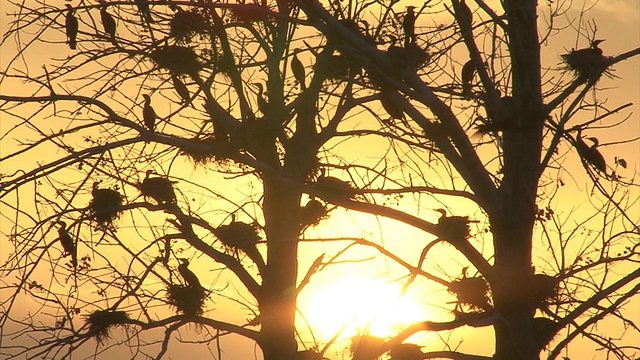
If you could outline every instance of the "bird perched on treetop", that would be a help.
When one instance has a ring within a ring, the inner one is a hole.
[[[70,4],[65,4],[66,8],[68,9],[65,20],[65,23],[67,42],[69,45],[70,49],[76,49],[76,39],[79,27],[77,18],[73,15],[75,10]]]
[[[474,61],[470,58],[463,66],[461,72],[463,95],[467,98],[471,93],[472,83],[474,75],[476,69]]]
[[[106,11],[107,6],[102,0],[101,2],[102,6],[100,10],[101,20],[105,31],[108,35],[112,44],[116,45],[116,23],[113,17]]]
[[[601,153],[597,148],[599,146],[599,142],[597,138],[593,137],[586,138],[594,143],[589,147],[583,140],[581,134],[581,130],[579,130],[576,141],[577,150],[585,162],[591,165],[606,176],[607,174],[607,168],[606,161]]]
[[[156,115],[155,111],[151,105],[151,100],[149,95],[143,93],[143,97],[145,101],[143,108],[143,119],[145,125],[149,131],[154,132],[155,128]]]
[[[173,74],[171,75],[174,87],[176,91],[182,99],[184,103],[188,105],[190,101],[190,94],[186,85],[179,79],[177,75]]]
[[[414,10],[416,6],[408,6],[402,23],[402,27],[405,35],[404,44],[405,48],[408,44],[416,42],[415,28],[416,16]]]

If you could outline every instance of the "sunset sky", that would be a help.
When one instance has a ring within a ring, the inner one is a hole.
[[[332,360],[348,358],[348,339],[362,332],[384,338],[394,336],[414,321],[451,321],[451,306],[456,299],[441,286],[420,277],[404,290],[410,272],[374,248],[363,243],[367,241],[378,245],[412,265],[416,265],[423,247],[436,237],[396,221],[338,208],[320,225],[306,231],[299,246],[301,279],[320,256],[335,261],[314,276],[298,297],[298,329],[306,347],[313,347],[313,339],[322,345],[338,336],[324,356]],[[637,0],[573,1],[566,13],[557,17],[555,26],[563,30],[552,32],[542,47],[542,67],[557,70],[563,66],[560,56],[572,49],[588,47],[590,42],[575,29],[578,23],[597,25],[597,39],[606,39],[600,46],[608,57],[640,47],[640,8]],[[640,57],[636,56],[614,66],[613,78],[603,77],[598,86],[609,110],[628,103],[634,103],[607,121],[607,125],[627,119],[617,127],[594,130],[584,136],[596,136],[602,144],[599,148],[612,167],[616,158],[624,158],[629,166],[618,173],[626,179],[637,178],[640,158]],[[258,204],[262,195],[250,176],[237,178],[185,162],[171,162],[171,175],[182,179],[174,185],[180,189],[179,201],[189,202],[190,210],[204,214],[215,226],[231,222],[228,209],[238,210],[239,220],[249,223],[254,217],[261,220],[261,214],[250,207],[235,209],[240,202]],[[198,275],[204,287],[220,293],[206,303],[205,316],[243,324],[256,317],[248,308],[255,305],[247,292],[218,264],[182,242],[174,251],[191,262],[189,268]],[[15,60],[16,39],[5,40],[0,51],[0,68],[6,70],[10,60],[14,69],[29,69],[31,75],[42,74],[43,65],[52,68],[70,54],[61,32],[50,32],[43,37],[48,43],[40,43]],[[564,159],[567,170],[561,173],[562,180],[571,185],[554,193],[553,205],[561,209],[559,217],[576,216],[576,222],[585,218],[593,189],[575,153]],[[419,333],[408,340],[424,346],[423,351],[441,349],[446,341],[462,350],[491,356],[493,349],[493,333],[488,329],[479,331],[463,329],[444,334]],[[124,226],[117,235],[124,241],[131,241],[131,251],[149,254],[148,242],[133,239],[155,239],[161,231],[151,225],[168,217],[165,213],[144,214],[139,210],[120,219]],[[449,281],[461,277],[469,262],[446,244],[439,244],[429,253],[423,269]],[[468,201],[459,200],[448,204],[460,214],[479,221],[472,224],[473,243],[483,255],[490,258],[493,251],[487,223],[479,209]],[[351,140],[347,153],[339,142],[334,145],[344,160],[373,166],[385,156],[385,151],[367,138]],[[22,119],[0,112],[0,158],[17,150],[20,140],[37,140],[37,131],[12,130]],[[126,347],[110,348],[113,344],[141,344],[155,336],[155,340],[162,336],[163,328],[139,338],[119,328],[105,347],[86,345],[82,352],[88,356],[98,349],[111,357],[134,355]],[[118,249],[98,253],[84,246],[80,254],[97,258],[96,263],[108,263],[132,273],[141,272],[146,266],[142,259]],[[56,144],[43,145],[38,156],[18,157],[1,163],[0,173],[6,175],[36,167],[44,161],[65,155]],[[408,195],[397,201],[394,207],[435,223],[440,215],[435,210],[443,207],[441,200]],[[93,306],[92,300],[112,304],[117,295],[109,299],[97,293],[100,284],[85,283],[75,294],[69,277],[67,282],[50,281],[49,288],[68,293],[71,302],[86,296],[87,302],[78,301],[78,306]],[[226,359],[261,359],[260,350],[251,341],[232,335],[221,339],[220,346]],[[75,104],[65,103],[56,108],[58,118],[50,108],[35,120],[45,133],[69,128]],[[192,359],[219,355],[214,341],[202,344],[172,342],[166,358],[181,359],[187,347]],[[115,90],[111,99],[118,114],[132,120],[140,118],[143,91],[133,90],[128,100]],[[4,264],[14,250],[8,239],[14,220],[8,213],[0,215],[0,263]],[[54,177],[42,186],[49,198],[55,198],[55,181],[74,186],[84,184],[85,169],[69,169],[65,178]],[[35,301],[27,300],[18,307],[14,317],[44,311],[44,322],[52,322],[59,314]],[[37,87],[12,79],[0,83],[0,95],[31,95]],[[3,1],[0,5],[0,33],[7,33],[17,7]],[[534,248],[537,268],[552,268],[548,248],[539,241]],[[155,94],[154,106],[161,118],[176,110],[175,105]],[[581,349],[571,346],[571,359],[597,359],[592,345]],[[186,342],[197,339],[202,329],[194,324],[180,329],[180,340]],[[89,182],[73,197],[75,206],[85,206],[91,199]],[[44,227],[37,230],[49,245],[57,237],[54,227]],[[628,306],[636,323],[640,322],[640,300],[636,297]],[[372,122],[364,112],[349,116],[348,125]],[[87,80],[77,73],[78,78],[62,84],[67,90],[76,89]],[[177,133],[184,129],[162,120],[157,126],[163,131]],[[441,20],[430,16],[420,16],[417,25],[428,27]],[[166,306],[146,309],[159,318],[171,313]],[[73,121],[95,123],[94,113],[82,113]],[[542,29],[546,23],[546,2],[541,0],[539,22]],[[140,181],[145,174],[132,171],[122,175],[132,182]],[[156,281],[148,285],[151,293],[164,291],[166,284]],[[87,228],[82,233],[98,245],[99,233]],[[449,185],[446,173],[441,179],[428,179],[439,185]],[[9,209],[13,198],[0,201],[3,212]],[[399,12],[412,2],[404,0],[393,7]],[[48,270],[64,273],[62,260]],[[577,119],[586,121],[600,114],[584,113]],[[139,159],[156,149],[149,147],[139,151]],[[67,138],[82,143],[81,134],[69,134]],[[129,188],[128,200],[138,199],[139,194]],[[640,206],[629,211],[637,220],[640,216]],[[135,308],[138,304],[129,299],[122,307]],[[35,200],[34,194],[24,191],[24,199]],[[48,273],[42,272],[32,275],[46,280]],[[172,257],[170,266],[174,271],[179,263]],[[196,128],[195,122],[185,122],[185,128]],[[464,52],[460,52],[459,64],[466,61]],[[556,70],[553,76],[572,76]],[[254,275],[260,272],[253,266],[249,271]],[[563,154],[574,150],[564,145]],[[45,259],[58,259],[58,252]],[[116,184],[107,180],[102,187]],[[637,199],[639,193],[636,187],[632,192]],[[105,133],[94,133],[96,140]],[[66,2],[57,0],[61,9]],[[487,1],[492,7],[499,1]],[[346,176],[336,171],[332,176]],[[452,71],[461,70],[457,63]],[[543,239],[539,232],[534,240]],[[577,19],[583,10],[583,20]],[[16,329],[4,329],[5,334]]]

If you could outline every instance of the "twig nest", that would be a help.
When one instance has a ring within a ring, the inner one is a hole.
[[[170,204],[176,204],[177,202],[176,196],[173,187],[173,182],[164,177],[150,177],[151,172],[148,170],[146,177],[142,183],[138,184],[138,188],[143,196],[153,198],[159,205]]]
[[[561,55],[561,57],[566,64],[567,68],[575,72],[579,78],[593,80],[597,80],[601,75],[607,71],[608,62],[608,58],[603,55],[603,51],[598,46],[603,40],[595,40],[589,48],[579,49],[578,50],[572,49],[569,53]]]
[[[237,249],[245,251],[253,249],[261,239],[258,233],[258,231],[255,225],[249,224],[242,222],[233,221],[227,225],[222,225],[217,228],[214,233],[228,251],[237,251]]]
[[[406,47],[392,46],[387,49],[387,54],[393,66],[393,73],[403,78],[409,73],[416,71],[430,61],[430,54],[415,43],[410,43]]]
[[[102,189],[98,188],[98,182],[93,183],[92,195],[93,197],[89,205],[89,216],[94,219],[100,229],[114,229],[114,222],[119,218],[122,211],[121,207],[123,203],[123,196],[118,191],[111,189]]]
[[[319,191],[319,195],[330,201],[344,201],[352,199],[357,195],[357,192],[349,183],[334,177],[324,176],[320,176],[314,185],[314,188]]]
[[[405,343],[400,344],[396,344],[391,346],[389,352],[390,360],[421,360],[424,358],[425,354],[422,352],[421,347],[415,344]]]
[[[538,317],[533,319],[534,337],[535,342],[538,348],[542,349],[546,347],[553,339],[557,333],[558,329],[558,324],[554,321],[546,318]]]
[[[150,54],[150,56],[159,67],[169,70],[174,75],[188,74],[195,78],[202,66],[198,61],[197,56],[192,48],[175,45],[161,46]]]
[[[456,296],[459,304],[463,304],[468,306],[472,309],[477,310],[481,309],[487,311],[491,309],[488,298],[488,292],[489,290],[488,285],[484,278],[480,277],[473,277],[469,278],[465,278],[453,281],[448,287],[448,291]]]
[[[386,346],[385,341],[381,338],[370,335],[357,335],[351,338],[350,350],[352,355],[352,360],[363,360],[376,359],[382,354],[386,352]]]
[[[325,219],[328,215],[328,211],[324,205],[317,200],[313,199],[300,209],[300,224],[304,227],[309,226],[313,226],[318,225],[321,220]]]
[[[111,327],[125,324],[129,318],[128,313],[122,311],[99,310],[94,312],[86,317],[86,322],[89,326],[89,332],[93,334],[97,341],[102,344],[105,339],[109,338],[109,332]]]
[[[168,288],[167,295],[168,303],[179,312],[191,316],[197,316],[203,314],[204,301],[206,298],[206,293],[205,288],[170,284]]]
[[[215,162],[220,164],[224,164],[228,163],[230,157],[234,155],[235,149],[226,140],[209,137],[211,138],[199,139],[193,139],[182,145],[180,145],[180,154],[188,156],[196,165],[204,165],[211,162]]]
[[[548,300],[555,299],[558,294],[558,282],[555,277],[544,274],[535,274],[532,278],[531,283],[528,290],[532,292],[530,298],[534,300],[537,305],[544,305]]]
[[[256,4],[238,4],[231,9],[231,18],[236,21],[244,23],[249,23],[259,21],[270,21],[269,7]]]
[[[197,9],[193,9],[188,11],[181,11],[176,13],[170,21],[170,36],[175,37],[177,43],[189,43],[195,35],[205,35],[211,26]]]

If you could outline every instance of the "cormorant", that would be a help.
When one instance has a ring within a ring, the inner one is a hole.
[[[462,86],[463,92],[463,96],[468,97],[471,93],[473,77],[476,70],[474,61],[470,58],[463,66],[461,72]]]
[[[185,258],[180,258],[181,264],[178,265],[178,270],[181,275],[186,283],[189,287],[194,288],[201,289],[202,287],[200,282],[196,275],[188,268],[189,260]]]
[[[65,22],[67,42],[69,45],[70,49],[75,50],[76,48],[76,38],[78,31],[79,26],[77,18],[74,15],[74,8],[69,4],[65,5],[68,10],[66,15]]]
[[[379,94],[379,100],[381,104],[387,113],[394,119],[404,120],[404,113],[402,109],[395,104],[392,99],[389,98],[389,91],[383,88]]]
[[[258,109],[264,114],[262,115],[266,115],[268,110],[269,105],[265,97],[264,96],[264,88],[262,84],[260,83],[254,83],[254,85],[258,88],[258,92],[257,99]]]
[[[404,44],[405,47],[412,43],[416,42],[415,28],[415,24],[416,18],[414,10],[416,6],[407,6],[406,11],[404,18],[402,22],[402,27],[405,35]]]
[[[100,10],[101,20],[105,31],[109,36],[111,42],[115,45],[116,43],[116,23],[114,19],[106,10],[107,5],[103,3]]]
[[[607,170],[606,161],[603,156],[597,148],[599,146],[599,142],[597,138],[593,137],[586,138],[594,143],[589,147],[583,140],[581,136],[581,132],[579,131],[576,141],[578,150],[584,161],[593,166],[597,170],[607,175]]]
[[[466,5],[465,0],[460,0],[458,4],[458,6],[454,6],[454,9],[456,17],[459,23],[464,23],[471,27],[472,23],[472,13],[468,6]],[[456,4],[456,2],[453,3]]]
[[[145,101],[143,109],[143,118],[145,126],[147,127],[149,131],[154,132],[155,128],[156,114],[151,104],[151,100],[149,95],[143,93],[143,97]]]
[[[154,22],[153,21],[150,10],[149,5],[147,0],[135,0],[136,5],[140,14],[144,20],[150,27],[150,24]]]
[[[66,223],[62,221],[57,221],[56,224],[59,224],[58,233],[59,237],[58,238],[64,250],[64,256],[72,256],[72,261],[73,267],[76,268],[77,266],[77,249],[75,243],[66,228]]]
[[[295,49],[293,55],[291,62],[291,69],[294,76],[300,85],[302,91],[306,90],[305,77],[305,69],[302,63],[297,56],[300,51],[299,49]]]
[[[464,239],[468,237],[470,232],[469,227],[469,223],[478,221],[472,221],[466,216],[447,216],[446,210],[442,209],[438,209],[434,211],[440,212],[441,216],[438,221],[438,226],[444,234],[447,240],[452,241]]]
[[[189,104],[190,100],[190,94],[187,87],[186,86],[175,74],[171,74],[174,87],[179,96],[182,98],[185,104]]]

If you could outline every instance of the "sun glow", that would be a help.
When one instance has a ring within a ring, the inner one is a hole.
[[[365,329],[372,335],[380,337],[386,337],[394,335],[408,324],[424,319],[424,311],[419,302],[408,295],[402,295],[402,289],[401,285],[363,277],[348,277],[327,285],[302,297],[300,306],[306,320],[317,335],[324,337],[331,337],[342,330],[341,339],[355,335],[356,331]]]

